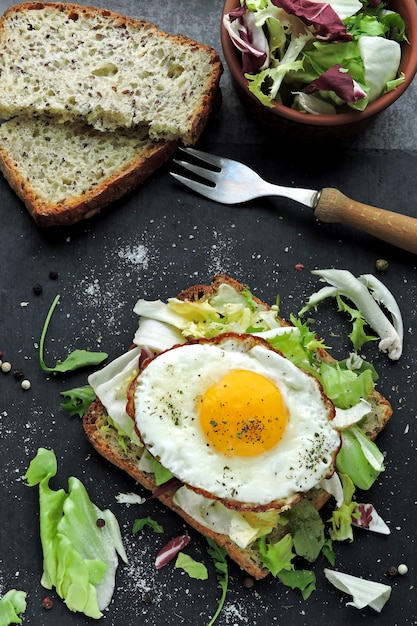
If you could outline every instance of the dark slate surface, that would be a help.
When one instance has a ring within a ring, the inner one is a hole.
[[[416,573],[414,565],[416,514],[415,371],[416,257],[344,226],[318,224],[310,210],[283,199],[260,199],[240,208],[220,206],[189,193],[170,177],[168,166],[154,175],[145,185],[92,220],[64,230],[39,230],[4,180],[0,179],[0,217],[2,240],[0,248],[0,350],[14,368],[22,368],[33,387],[25,392],[11,374],[0,374],[0,596],[12,587],[28,591],[28,605],[23,624],[73,626],[94,622],[69,612],[57,596],[41,588],[42,559],[38,529],[37,490],[26,487],[23,476],[39,445],[54,448],[58,459],[58,474],[51,486],[65,488],[71,474],[84,481],[94,502],[118,515],[128,552],[129,564],[119,568],[113,601],[102,622],[110,626],[206,624],[216,608],[220,593],[204,540],[193,532],[188,552],[209,566],[209,581],[196,582],[169,566],[157,573],[152,569],[155,552],[169,537],[185,531],[182,521],[154,501],[141,509],[117,505],[115,495],[136,489],[131,479],[96,455],[84,438],[78,417],[71,418],[60,406],[63,391],[86,383],[87,370],[64,376],[48,376],[39,368],[38,347],[43,321],[56,294],[61,294],[46,340],[46,360],[50,365],[76,348],[108,351],[111,359],[127,349],[138,323],[132,309],[138,297],[165,299],[193,283],[208,281],[216,272],[225,272],[248,284],[258,296],[272,303],[279,293],[283,317],[298,311],[318,285],[311,269],[329,267],[351,270],[355,275],[374,272],[378,257],[389,261],[388,272],[379,276],[393,292],[403,313],[405,333],[404,355],[394,364],[372,344],[363,352],[379,371],[378,389],[391,401],[395,414],[378,442],[386,457],[386,470],[366,498],[373,502],[392,530],[389,538],[357,531],[354,544],[337,546],[336,569],[393,585],[392,597],[380,616],[370,609],[360,611],[345,605],[349,598],[329,585],[323,577],[324,559],[312,566],[317,576],[317,591],[306,601],[270,577],[247,590],[243,585],[244,574],[231,563],[229,593],[218,626],[257,625],[317,626],[324,623],[355,624],[414,624],[417,618],[415,599]],[[417,217],[415,182],[417,159],[409,133],[405,144],[397,127],[390,143],[384,121],[375,124],[363,139],[329,149],[291,147],[271,142],[260,134],[229,129],[230,107],[239,111],[226,79],[226,101],[217,119],[207,130],[199,146],[220,154],[243,160],[271,181],[315,188],[335,186],[356,199]],[[160,22],[162,26],[216,43],[220,3],[216,2],[217,14],[204,3],[109,2],[106,6]],[[334,356],[345,357],[349,349],[347,320],[325,303],[315,315],[315,330],[324,337]],[[149,514],[165,526],[164,536],[149,532],[133,537],[131,531],[134,518]],[[408,576],[387,579],[386,569],[403,562],[409,565]],[[40,607],[44,596],[51,595],[55,605],[49,613]],[[33,285],[40,283],[43,289],[40,295],[33,294]],[[408,106],[407,102],[397,112],[400,121]],[[49,271],[56,270],[58,277],[52,281]],[[305,266],[302,272],[294,268],[299,262]],[[202,18],[211,28],[203,31]]]

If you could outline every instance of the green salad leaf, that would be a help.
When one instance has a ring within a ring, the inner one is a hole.
[[[308,499],[305,498],[281,515],[288,521],[288,528],[293,540],[295,553],[310,562],[316,561],[323,547],[325,538],[324,533],[324,524],[318,512]]]
[[[304,600],[308,599],[315,590],[316,588],[316,577],[313,571],[309,570],[297,570],[283,570],[279,572],[278,577],[282,583],[291,588],[300,590]]]
[[[288,533],[278,541],[273,543],[268,536],[263,536],[258,539],[257,543],[263,566],[268,568],[272,575],[276,577],[282,570],[292,570],[294,566],[293,567],[292,561],[295,557],[293,541],[291,535]]]
[[[208,580],[208,570],[204,564],[195,560],[190,556],[182,552],[179,552],[175,564],[175,568],[179,569],[183,569],[191,578],[201,580]]]
[[[207,550],[214,563],[218,583],[222,592],[219,601],[217,609],[207,625],[208,626],[213,626],[213,625],[219,616],[223,608],[226,599],[229,575],[228,572],[228,566],[226,558],[226,550],[217,545],[211,538],[207,538],[208,546]]]
[[[149,459],[151,463],[156,485],[158,486],[162,485],[170,480],[174,476],[171,471],[166,469],[156,458],[149,454]]]
[[[384,458],[382,453],[374,442],[369,440],[359,426],[355,425],[345,430],[341,431],[342,445],[336,460],[336,466],[339,473],[348,475],[352,481],[359,489],[368,490],[373,484],[384,468]]]
[[[346,474],[340,473],[339,475],[342,483],[343,491],[343,504],[339,507],[333,510],[332,514],[328,521],[331,523],[330,536],[333,540],[353,542],[352,518],[353,512],[356,506],[356,502],[352,500],[355,492],[355,487],[350,477]]]
[[[339,363],[326,363],[324,362],[320,364],[320,374],[325,394],[333,401],[336,406],[342,409],[346,409],[358,404],[361,398],[368,398],[374,388],[373,374],[371,369],[365,369],[358,373],[355,371],[343,368]]]
[[[317,370],[318,350],[327,348],[322,340],[317,338],[316,334],[310,330],[307,323],[304,323],[298,318],[291,314],[290,320],[295,330],[274,337],[268,340],[272,347],[280,352],[297,366],[317,376],[318,372]]]
[[[83,484],[73,476],[68,479],[68,492],[62,489],[55,491],[49,487],[49,480],[57,474],[57,462],[54,452],[40,447],[37,454],[31,462],[25,476],[28,486],[39,486],[40,525],[40,534],[43,553],[43,572],[41,584],[48,589],[55,587],[58,595],[63,599],[70,610],[83,613],[88,616],[97,619],[103,615],[102,610],[107,607],[112,598],[119,555],[125,562],[127,559],[116,518],[109,510],[102,511],[92,503]]]
[[[289,532],[276,543],[272,542],[269,537],[263,536],[257,540],[258,548],[263,566],[268,568],[272,574],[284,584],[294,589],[300,589],[303,599],[307,599],[316,588],[316,578],[314,572],[307,570],[296,570],[292,562],[296,555],[294,548],[294,540]]]
[[[132,529],[134,535],[147,526],[148,526],[156,533],[163,533],[165,528],[155,520],[150,517],[143,518],[135,519]]]
[[[91,403],[95,400],[96,396],[95,391],[88,385],[86,385],[81,387],[61,392],[62,396],[69,398],[67,402],[61,404],[61,407],[69,412],[71,416],[78,415],[79,417],[83,417],[87,411]]]
[[[27,593],[20,590],[12,589],[0,598],[0,626],[8,626],[11,624],[22,624],[22,618],[18,615],[25,612],[27,606],[26,601]]]

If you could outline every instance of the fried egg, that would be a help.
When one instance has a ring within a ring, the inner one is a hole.
[[[299,500],[303,494],[333,473],[335,460],[340,444],[340,434],[332,425],[334,406],[324,394],[317,380],[297,367],[262,339],[252,335],[237,335],[230,333],[208,340],[201,340],[174,347],[156,356],[139,375],[133,397],[136,429],[147,450],[187,486],[208,497],[222,500],[228,508],[258,510],[286,507]]]

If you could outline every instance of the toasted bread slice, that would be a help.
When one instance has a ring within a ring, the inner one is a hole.
[[[97,452],[113,464],[126,472],[141,485],[153,492],[157,489],[153,475],[138,470],[138,464],[143,453],[144,449],[130,442],[124,451],[120,445],[117,431],[108,423],[106,410],[98,398],[91,405],[83,420],[83,426],[87,437]],[[158,497],[160,501],[178,514],[192,527],[203,535],[212,539],[220,546],[224,547],[230,557],[245,571],[256,579],[264,578],[270,572],[261,565],[260,557],[256,547],[251,545],[246,548],[242,548],[235,544],[228,536],[214,532],[203,526],[178,507],[173,499],[175,489]],[[372,411],[368,414],[362,427],[368,437],[373,440],[386,425],[392,415],[392,408],[388,401],[379,393],[374,391],[368,400],[372,406]],[[195,285],[178,294],[178,298],[183,300],[200,301],[215,293],[221,283],[228,283],[238,290],[243,290],[244,286],[226,275],[217,275],[210,285]],[[330,497],[328,493],[321,489],[313,489],[305,495],[318,510],[323,507]],[[272,536],[275,541],[280,539],[286,532],[283,526],[273,529]],[[326,351],[322,350],[321,355],[322,360],[335,361]],[[262,301],[254,297],[257,302],[267,307]]]
[[[100,132],[84,124],[74,122],[58,123],[48,118],[18,117],[3,123],[0,128],[0,169],[10,185],[21,199],[38,225],[44,227],[69,225],[94,215],[101,209],[137,187],[167,161],[177,147],[177,141],[157,141],[150,139],[146,128],[124,129],[119,132]]]
[[[56,2],[27,2],[9,7],[0,21],[0,118],[7,119],[20,115],[53,117],[62,121],[82,121],[101,131],[144,126],[148,127],[150,138],[155,140],[180,140],[187,144],[195,144],[216,102],[222,64],[215,50],[182,35],[171,35],[159,30],[154,24],[95,7]]]

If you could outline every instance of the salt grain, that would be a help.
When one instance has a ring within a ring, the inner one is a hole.
[[[142,269],[147,269],[149,265],[149,251],[147,247],[142,244],[138,244],[133,246],[128,246],[123,249],[119,249],[117,252],[118,257],[123,260],[127,261],[132,264]]]

